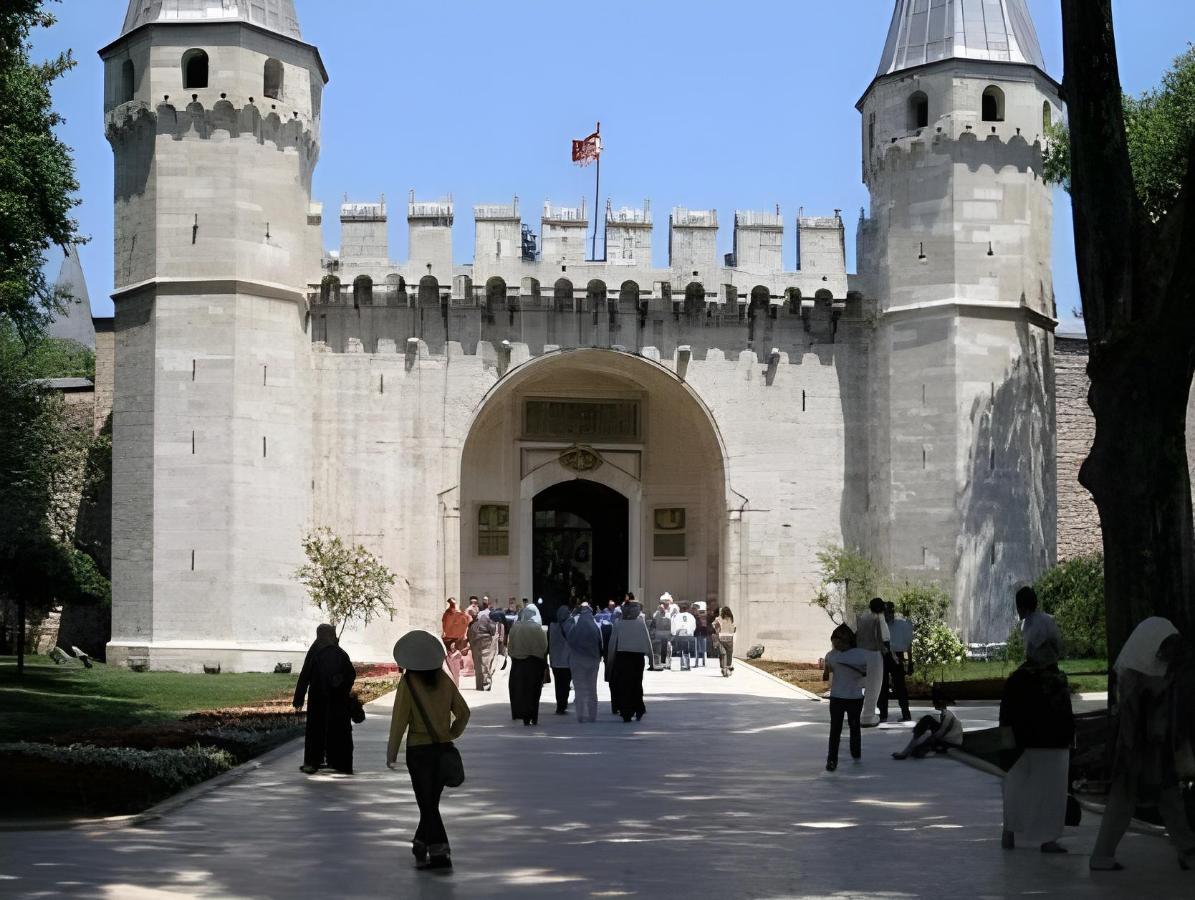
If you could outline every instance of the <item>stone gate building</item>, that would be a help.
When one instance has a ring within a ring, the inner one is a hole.
[[[1062,111],[1023,0],[898,0],[878,72],[861,96],[862,173],[873,202],[855,227],[859,273],[846,272],[847,225],[839,214],[786,219],[779,210],[720,212],[714,210],[633,208],[542,205],[538,236],[528,234],[520,201],[475,206],[473,262],[452,259],[453,200],[408,198],[406,262],[391,258],[385,201],[343,205],[339,253],[322,251],[322,208],[310,200],[327,75],[316,47],[303,40],[292,0],[132,0],[120,38],[104,49],[106,126],[116,163],[113,623],[112,659],[144,658],[155,668],[263,669],[303,653],[317,617],[295,579],[303,531],[323,524],[374,549],[397,574],[395,619],[345,636],[354,659],[386,659],[396,635],[409,626],[435,627],[446,595],[541,596],[549,608],[574,593],[602,600],[629,590],[733,607],[744,647],[762,642],[774,658],[814,659],[826,649],[827,618],[806,604],[818,587],[816,551],[828,542],[858,547],[898,574],[939,581],[955,596],[955,623],[968,640],[999,640],[1008,633],[1010,592],[1048,567],[1057,553],[1051,190],[1041,178],[1045,129]],[[605,250],[591,261],[586,237],[595,215],[604,216]],[[795,228],[799,270],[783,272],[781,246]],[[668,267],[651,261],[657,223],[668,241]],[[717,229],[733,228],[733,253],[717,257]]]

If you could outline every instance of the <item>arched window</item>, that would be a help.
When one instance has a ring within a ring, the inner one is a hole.
[[[284,82],[284,66],[279,60],[270,58],[264,63],[264,80],[263,95],[267,98],[278,100],[282,98]]]
[[[208,87],[209,79],[209,62],[208,55],[201,49],[190,49],[184,54],[182,61],[184,89],[190,90],[195,89],[204,89]]]
[[[440,302],[438,281],[434,276],[428,275],[421,278],[418,287],[418,304],[421,306],[438,306]]]
[[[1052,126],[1052,107],[1048,101],[1043,104],[1043,131],[1048,132]]]
[[[485,287],[485,314],[488,322],[493,322],[496,310],[505,308],[507,300],[507,288],[505,280],[498,276],[494,276],[487,280]]]
[[[373,281],[368,275],[361,275],[354,280],[353,287],[354,306],[369,306],[373,304]]]
[[[990,86],[984,90],[982,97],[982,121],[987,122],[1003,122],[1005,118],[1005,96],[1003,91],[995,86]]]
[[[914,131],[926,128],[929,124],[929,103],[927,95],[923,92],[919,91],[910,96],[908,108],[908,131]]]
[[[571,310],[573,305],[574,293],[573,285],[571,281],[565,278],[560,278],[555,283],[553,289],[553,308],[556,310]]]
[[[705,298],[705,293],[704,286],[698,282],[691,282],[686,287],[685,292],[684,309],[687,316],[692,317],[698,317],[703,313],[707,312]]]
[[[135,88],[135,68],[132,60],[125,60],[121,68],[120,92],[119,103],[126,103],[134,100]]]

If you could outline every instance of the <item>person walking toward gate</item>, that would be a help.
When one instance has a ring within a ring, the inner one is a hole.
[[[538,724],[539,705],[547,666],[548,640],[538,619],[539,611],[533,606],[527,606],[519,614],[519,619],[511,630],[508,640],[508,651],[513,664],[508,682],[512,720],[522,720],[527,727]]]
[[[646,712],[643,696],[643,676],[646,660],[652,659],[653,648],[646,622],[643,618],[640,605],[632,600],[623,604],[623,616],[614,626],[610,642],[607,660],[607,671],[611,686],[612,703],[616,714],[620,714],[626,723],[633,719],[640,720]]]
[[[487,691],[491,689],[493,669],[496,656],[498,637],[498,627],[491,617],[488,609],[482,609],[469,628],[468,639],[472,657],[477,691]]]
[[[469,707],[457,688],[442,670],[446,652],[440,642],[427,631],[411,631],[396,643],[393,656],[404,673],[397,687],[385,763],[393,770],[406,735],[405,758],[420,816],[411,847],[418,866],[433,869],[446,869],[452,866],[450,845],[439,807],[444,787],[459,784],[452,772],[464,778],[459,756],[453,744],[464,732],[470,717]]]
[[[900,707],[903,721],[912,721],[905,678],[907,669],[908,674],[912,674],[911,653],[913,633],[912,623],[906,618],[897,619],[895,615],[895,603],[887,602],[884,609],[884,617],[888,627],[890,636],[890,652],[884,655],[884,677],[879,699],[879,715],[881,723],[887,721],[890,695],[895,695]]]
[[[306,774],[314,774],[323,764],[346,775],[353,772],[353,745],[351,731],[350,696],[356,673],[348,655],[339,645],[334,627],[328,623],[317,626],[316,638],[306,655],[293,698],[293,709],[302,710],[305,698],[308,708],[305,730],[304,761],[300,770]]]
[[[582,602],[576,621],[565,637],[568,643],[571,674],[575,692],[575,709],[578,722],[595,722],[597,715],[597,679],[602,650],[602,635],[589,604]]]
[[[567,605],[561,604],[557,611],[556,620],[549,628],[549,656],[555,684],[556,715],[566,715],[572,678],[570,670],[570,648],[566,640],[567,634],[571,629],[570,611]]]
[[[721,673],[723,677],[729,677],[734,671],[734,639],[736,627],[732,612],[729,607],[722,607],[719,615],[714,621],[714,631],[717,642],[721,667]]]
[[[850,754],[855,761],[860,760],[862,751],[860,715],[863,708],[863,685],[871,661],[867,653],[855,646],[855,636],[848,625],[838,625],[831,635],[832,650],[825,657],[823,680],[831,680],[829,713],[831,722],[826,770],[832,772],[837,768],[841,735],[844,716],[848,721]]]
[[[863,727],[876,727],[880,721],[877,707],[883,681],[884,667],[883,656],[889,652],[890,638],[887,625],[883,615],[886,603],[879,597],[870,600],[869,611],[860,615],[857,622],[856,646],[868,654],[867,674],[864,686],[864,697],[861,723]]]

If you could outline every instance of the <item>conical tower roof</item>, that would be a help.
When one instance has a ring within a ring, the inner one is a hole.
[[[294,0],[130,0],[129,6],[121,36],[145,24],[156,23],[241,21],[256,25],[290,38],[302,40]]]
[[[896,0],[894,15],[878,73],[880,77],[925,64],[952,58],[1019,63],[1033,66],[1045,72],[1045,64],[1036,31],[1025,0]]]

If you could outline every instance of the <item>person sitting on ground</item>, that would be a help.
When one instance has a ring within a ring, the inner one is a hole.
[[[1124,868],[1114,856],[1139,804],[1155,806],[1165,824],[1183,870],[1195,869],[1195,837],[1182,796],[1181,779],[1191,776],[1192,749],[1195,745],[1195,658],[1172,622],[1159,616],[1143,620],[1132,633],[1117,658],[1109,681],[1118,727],[1115,739],[1113,773],[1106,807],[1089,865],[1093,871],[1118,871]]]
[[[1002,847],[1014,850],[1016,833],[1032,843],[1039,844],[1042,853],[1066,853],[1066,849],[1057,842],[1063,832],[1066,816],[1071,748],[1075,733],[1068,680],[1056,665],[1062,648],[1057,630],[1035,626],[1026,633],[1026,661],[1006,680],[999,716],[1002,733],[1008,736],[1009,763],[1003,785],[1003,822]],[[1033,588],[1023,588],[1017,593],[1018,609],[1027,607]],[[1034,594],[1031,605],[1037,606]]]
[[[920,759],[931,753],[942,752],[963,747],[964,726],[951,710],[943,709],[938,717],[931,715],[923,716],[915,725],[912,738],[903,750],[892,754],[892,759],[903,760],[910,756]]]
[[[861,729],[860,720],[863,704],[863,687],[870,661],[868,654],[855,646],[855,635],[848,625],[841,624],[831,634],[832,649],[825,657],[823,680],[830,680],[832,674],[829,711],[831,722],[826,770],[832,772],[837,768],[841,735],[844,715],[848,719],[850,751],[852,758],[857,761],[861,759]]]

